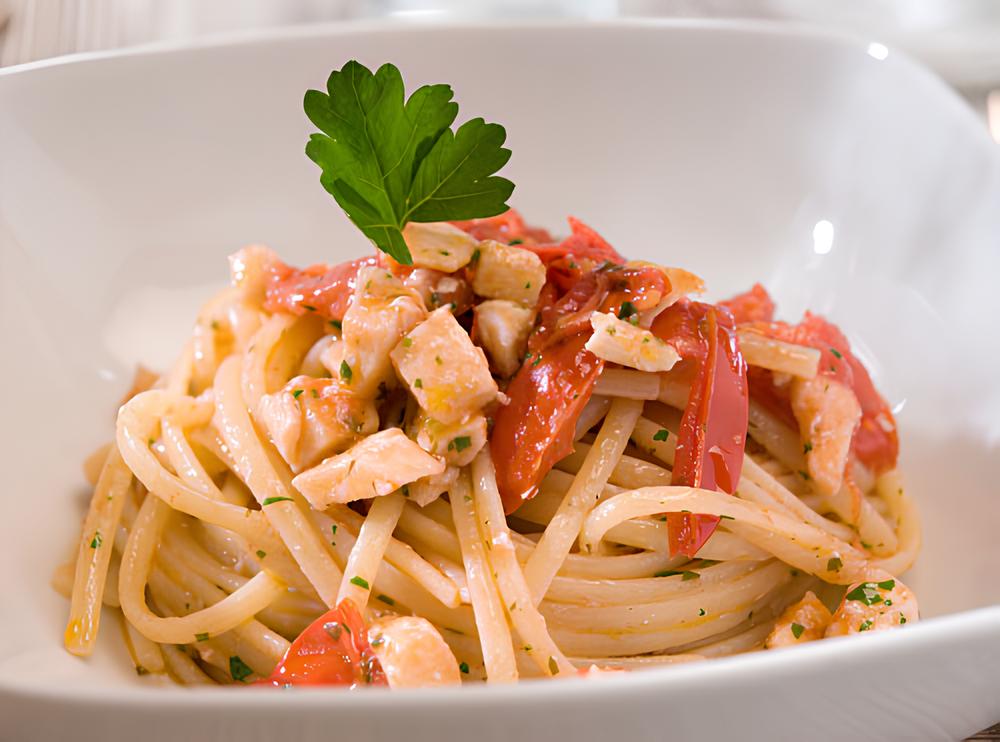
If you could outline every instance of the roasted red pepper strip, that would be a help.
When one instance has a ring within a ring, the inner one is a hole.
[[[651,328],[654,334],[673,345],[688,365],[688,373],[693,375],[691,390],[679,430],[671,484],[732,492],[736,489],[742,467],[748,418],[748,392],[746,363],[738,349],[732,317],[727,310],[712,305],[681,300],[660,315]],[[693,557],[719,524],[719,516],[690,513],[667,513],[667,520],[670,554]]]
[[[314,313],[328,320],[341,321],[353,292],[358,272],[364,267],[379,265],[378,257],[372,256],[343,263],[335,266],[315,265],[300,270],[280,263],[273,267],[268,278],[264,308],[272,312],[283,312],[299,315]]]
[[[311,623],[293,642],[270,676],[258,683],[278,687],[313,685],[336,685],[354,687],[388,684],[385,674],[368,641],[366,625],[355,604],[348,599]]]

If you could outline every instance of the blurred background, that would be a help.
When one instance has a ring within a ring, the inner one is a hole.
[[[245,33],[270,27],[311,23],[386,20],[415,23],[516,17],[549,20],[562,18],[719,17],[753,18],[815,24],[848,32],[905,52],[923,61],[957,89],[981,115],[995,138],[1000,143],[1000,0],[0,0],[0,67],[68,54],[161,42],[175,42],[224,34]]]

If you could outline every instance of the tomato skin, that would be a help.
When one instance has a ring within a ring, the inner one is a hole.
[[[719,303],[718,305],[730,311],[737,325],[753,322],[772,322],[775,310],[775,304],[766,289],[759,283],[755,283],[750,290]]]
[[[450,223],[468,233],[480,241],[489,239],[507,244],[515,240],[519,240],[526,245],[538,243],[550,243],[553,239],[547,230],[528,226],[519,212],[514,209],[509,209],[505,212],[492,217],[462,221],[454,221]]]
[[[523,364],[506,391],[511,403],[498,409],[490,439],[491,453],[496,466],[498,487],[507,513],[511,513],[524,502],[537,494],[539,483],[557,461],[571,453],[576,421],[591,395],[594,385],[604,366],[602,361],[583,347],[589,337],[589,333],[578,333],[544,349]]]
[[[328,320],[341,321],[353,293],[358,273],[362,268],[379,265],[379,260],[375,255],[331,266],[319,264],[300,269],[279,263],[271,269],[266,290],[264,308],[271,312],[282,312],[298,315],[314,313]]]
[[[720,516],[710,514],[696,513],[671,512],[666,514],[666,519],[668,534],[668,542],[671,556],[681,555],[693,558],[714,532],[721,520]]]
[[[806,312],[802,321],[796,326],[780,322],[755,322],[749,326],[775,339],[815,348],[820,351],[819,375],[836,380],[852,389],[862,409],[862,420],[852,439],[852,450],[857,459],[877,475],[894,468],[898,457],[898,433],[890,407],[875,387],[867,370],[851,351],[849,342],[837,326],[818,315]],[[786,393],[775,390],[769,376],[755,374],[752,380],[755,399],[759,396],[765,405],[787,421],[791,416]]]
[[[671,481],[673,485],[696,487],[733,493],[736,489],[742,468],[748,419],[748,399],[747,366],[738,348],[732,317],[726,309],[711,305],[682,299],[659,315],[651,328],[653,333],[676,348],[687,366],[680,372],[692,377],[690,394],[680,425]],[[719,517],[707,513],[667,513],[669,554],[693,557],[718,526]]]
[[[662,313],[653,324],[653,333],[674,346],[685,360],[694,362],[694,378],[691,392],[680,426],[672,484],[721,490],[730,493],[735,491],[742,467],[748,418],[747,366],[738,349],[732,319],[726,310],[707,304],[682,300]]]
[[[364,686],[387,686],[388,682],[382,667],[368,642],[366,625],[355,604],[347,599],[311,623],[293,642],[270,676],[257,684],[281,688],[295,686],[338,685],[353,688]]]
[[[505,391],[511,403],[498,409],[490,438],[491,452],[496,465],[499,491],[508,514],[536,494],[540,482],[556,462],[572,451],[572,441],[579,415],[589,399],[605,363],[583,347],[592,334],[590,316],[594,310],[619,312],[624,301],[631,301],[638,309],[657,304],[670,285],[663,272],[650,266],[596,269],[584,275],[558,300],[547,299],[540,308],[541,324],[528,340],[529,355]]]

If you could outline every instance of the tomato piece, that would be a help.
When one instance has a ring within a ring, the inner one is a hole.
[[[773,338],[814,348],[820,351],[819,374],[843,383],[854,391],[862,410],[862,420],[852,439],[852,450],[857,459],[877,475],[894,468],[898,457],[898,434],[891,408],[875,387],[867,370],[851,351],[849,342],[837,326],[820,316],[807,311],[802,321],[797,326],[779,322],[754,322],[752,327]],[[775,390],[769,376],[754,376],[753,391],[756,399],[759,393],[764,404],[787,419],[791,416],[786,396]]]
[[[519,212],[514,209],[509,209],[502,214],[487,218],[450,222],[455,226],[470,234],[478,240],[493,240],[507,244],[513,241],[518,241],[526,246],[537,243],[550,243],[553,239],[547,230],[527,225]]]
[[[333,266],[315,265],[300,269],[280,263],[273,267],[268,278],[264,307],[270,312],[284,312],[296,315],[314,313],[328,320],[341,321],[353,293],[358,273],[364,267],[379,265],[379,259],[374,255]]]
[[[264,685],[279,687],[319,685],[338,685],[353,688],[372,685],[387,686],[388,682],[382,667],[368,641],[367,626],[354,603],[347,599],[311,623],[292,643],[269,677],[258,682]]]
[[[537,493],[539,483],[557,461],[572,452],[572,445],[577,419],[592,394],[594,385],[604,366],[602,361],[584,348],[590,332],[580,332],[538,351],[524,363],[506,390],[511,403],[498,409],[490,439],[490,449],[496,467],[498,488],[508,515]]]
[[[748,419],[748,398],[747,366],[738,347],[732,317],[726,309],[707,304],[682,299],[659,315],[651,328],[653,333],[676,348],[687,366],[680,371],[692,378],[690,395],[681,420],[671,481],[675,484],[734,493],[742,468]],[[710,514],[683,513],[667,513],[669,554],[693,557],[718,526],[719,518]]]
[[[766,289],[759,283],[755,283],[749,290],[717,305],[727,309],[731,312],[737,325],[752,322],[771,322],[774,316],[775,304]]]
[[[682,555],[693,558],[714,532],[721,520],[720,516],[710,514],[698,513],[671,512],[666,514],[669,547],[671,556]]]
[[[748,392],[746,363],[738,349],[731,315],[726,310],[707,304],[682,300],[661,314],[653,324],[652,332],[674,346],[685,360],[695,360],[695,377],[679,430],[677,451],[672,478],[672,484],[720,490],[731,493],[736,489],[742,467],[748,418]]]
[[[588,261],[599,264],[605,261],[620,265],[627,261],[601,235],[578,219],[569,216],[570,235],[557,244],[527,244],[523,246],[533,251],[547,264],[554,260],[571,256],[578,261]]]

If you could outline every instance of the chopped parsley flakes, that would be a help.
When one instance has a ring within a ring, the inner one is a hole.
[[[791,623],[791,631],[795,639],[799,639],[803,633],[805,629],[801,624],[795,623]]]
[[[246,682],[246,678],[250,676],[253,672],[251,668],[238,656],[230,656],[229,663],[230,674],[233,679],[238,682]]]
[[[367,580],[359,576],[355,576],[351,578],[350,583],[360,587],[366,590],[370,590],[370,586]]]
[[[883,598],[879,591],[882,590],[892,590],[895,586],[895,581],[891,579],[880,582],[868,582],[862,583],[845,595],[846,600],[857,601],[869,606],[883,602]]]
[[[448,450],[455,450],[456,452],[460,452],[471,446],[471,436],[459,436],[452,440],[448,445]]]
[[[669,430],[662,428],[653,435],[653,441],[667,441],[669,434]]]

